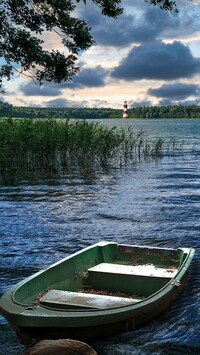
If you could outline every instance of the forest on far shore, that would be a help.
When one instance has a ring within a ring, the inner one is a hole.
[[[61,118],[90,119],[117,118],[122,119],[123,109],[100,108],[54,108],[28,107],[17,107],[0,101],[0,117],[25,118]],[[196,105],[181,105],[177,106],[149,106],[129,108],[128,111],[128,117],[131,119],[166,119],[164,118],[176,119],[200,118],[200,106]]]

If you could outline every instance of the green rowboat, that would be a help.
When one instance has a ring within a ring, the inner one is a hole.
[[[159,248],[140,246],[123,245],[111,242],[100,242],[76,253],[56,263],[45,270],[39,272],[17,284],[4,294],[0,300],[0,312],[14,328],[21,341],[27,343],[34,339],[73,338],[77,339],[103,336],[125,331],[131,330],[159,316],[171,305],[181,292],[185,283],[188,269],[194,254],[194,249],[184,248],[173,249],[169,248]]]

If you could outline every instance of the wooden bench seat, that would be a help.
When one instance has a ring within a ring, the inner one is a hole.
[[[152,264],[136,265],[127,265],[117,264],[105,263],[101,263],[89,269],[88,270],[89,273],[104,273],[113,274],[126,275],[145,276],[149,277],[170,278],[168,279],[173,278],[177,272],[177,269],[173,268],[159,268]]]
[[[39,301],[40,304],[45,306],[57,308],[86,308],[101,309],[105,309],[125,306],[130,305],[139,301],[139,299],[111,296],[95,294],[84,293],[80,292],[74,292],[58,290],[51,290],[43,296]]]

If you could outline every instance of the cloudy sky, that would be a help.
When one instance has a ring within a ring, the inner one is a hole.
[[[122,6],[125,12],[117,19],[112,19],[102,16],[99,10],[91,1],[87,0],[87,7],[81,1],[78,5],[78,16],[86,21],[92,29],[92,34],[95,40],[94,44],[88,51],[80,53],[78,63],[80,67],[80,72],[71,82],[59,84],[52,84],[48,83],[41,86],[30,80],[20,77],[16,77],[6,85],[6,95],[0,96],[0,100],[19,106],[64,107],[104,107],[121,108],[125,99],[128,101],[129,107],[153,105],[200,104],[200,0],[176,0],[179,12],[172,14],[161,10],[157,7],[148,4],[143,0],[122,0]],[[49,49],[61,49],[59,42],[55,34],[45,36],[45,46]]]

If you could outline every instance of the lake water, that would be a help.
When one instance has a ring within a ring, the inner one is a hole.
[[[76,171],[53,177],[38,176],[22,178],[13,185],[0,185],[0,256],[0,294],[17,282],[67,255],[101,240],[114,241],[121,243],[168,247],[194,247],[196,251],[190,270],[189,279],[182,295],[164,315],[137,330],[107,338],[94,341],[93,346],[99,355],[192,354],[200,354],[200,177],[200,120],[103,120],[101,124],[131,126],[137,131],[142,128],[151,137],[163,137],[166,141],[174,137],[180,142],[184,141],[184,155],[166,156],[159,160],[130,164],[126,169],[114,168],[107,172],[97,171],[83,175]],[[5,320],[0,316],[0,354],[17,355],[24,349]]]

